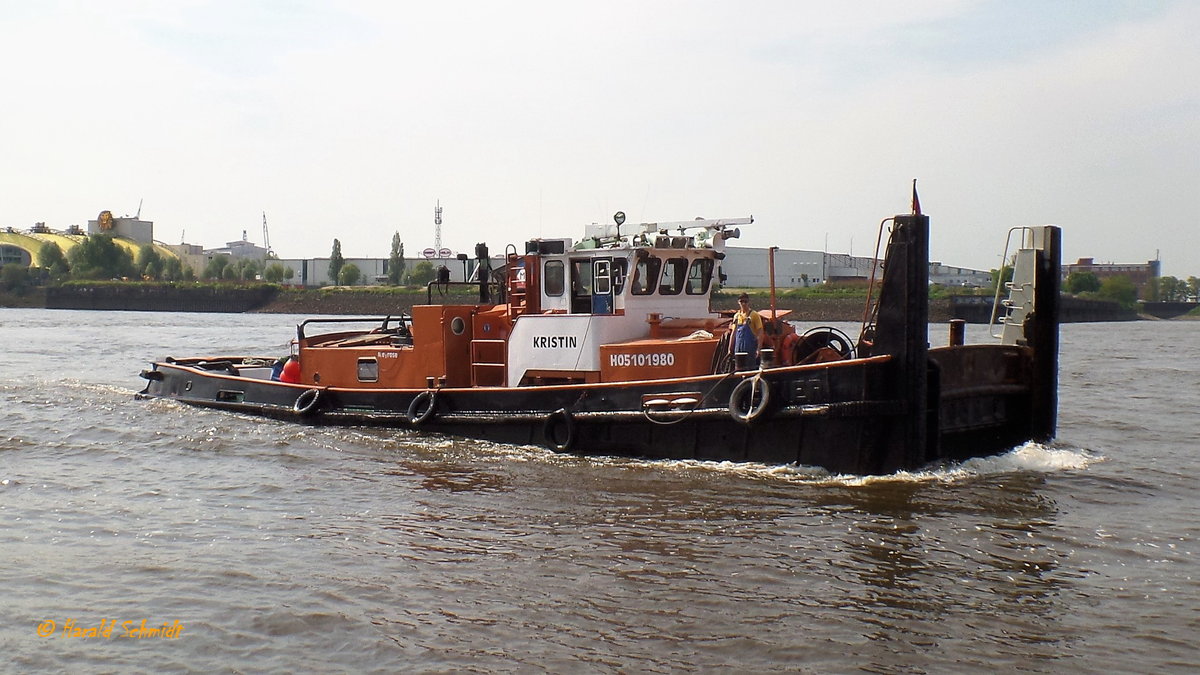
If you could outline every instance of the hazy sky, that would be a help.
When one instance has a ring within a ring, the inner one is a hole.
[[[624,209],[631,222],[755,216],[740,244],[871,254],[880,219],[908,209],[911,178],[918,178],[922,205],[933,221],[932,257],[951,265],[997,268],[1007,227],[1051,223],[1064,226],[1065,257],[1141,263],[1161,255],[1164,275],[1200,276],[1200,2],[964,0],[854,2],[754,1],[467,2],[191,0],[0,0],[0,139],[0,226],[82,225],[105,209],[154,220],[158,240],[218,246],[242,235],[260,243],[265,210],[273,249],[283,257],[327,256],[335,236],[347,257],[385,257],[398,230],[411,256],[433,243],[435,200],[444,207],[443,244],[462,252],[485,240],[495,253],[531,237],[582,236],[584,226]]]

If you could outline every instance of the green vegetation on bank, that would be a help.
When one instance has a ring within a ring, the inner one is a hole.
[[[89,236],[65,255],[56,243],[46,242],[37,253],[32,268],[13,263],[0,268],[0,292],[11,298],[21,298],[34,288],[76,283],[103,284],[207,284],[213,288],[270,285],[280,288],[295,278],[295,272],[269,253],[266,261],[215,255],[198,275],[177,258],[164,255],[147,243],[133,255],[104,233]],[[350,288],[359,293],[393,293],[405,296],[426,295],[425,285],[434,280],[438,272],[430,260],[422,260],[408,270],[404,263],[404,246],[398,231],[392,234],[387,286],[358,286],[364,275],[357,266],[344,260],[339,239],[333,239],[328,277],[336,286],[320,288],[319,292],[328,293]],[[1092,272],[1073,272],[1063,282],[1063,292],[1080,298],[1116,302],[1124,309],[1133,309],[1138,303],[1138,289],[1128,277],[1114,276],[1099,278]],[[792,301],[811,299],[864,299],[869,291],[869,283],[862,281],[826,284],[777,290],[777,298]],[[1144,287],[1144,300],[1168,302],[1194,301],[1200,294],[1200,278],[1193,276],[1183,280],[1168,276],[1155,279]],[[990,288],[932,285],[928,288],[931,300],[959,296],[993,296],[998,282],[1011,280],[1011,266],[992,271]],[[764,300],[771,296],[766,289],[724,289],[713,292],[717,302],[731,300],[744,290]]]
[[[57,285],[65,288],[108,287],[138,289],[169,288],[187,288],[221,290],[254,289],[270,288],[281,289],[280,285],[267,282],[194,281],[139,281],[117,280],[70,280]]]

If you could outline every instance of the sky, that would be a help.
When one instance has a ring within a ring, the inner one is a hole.
[[[469,253],[483,241],[495,252],[534,237],[583,237],[584,227],[624,210],[630,223],[754,216],[736,244],[872,255],[882,219],[908,211],[913,178],[932,227],[931,257],[947,264],[985,270],[998,267],[1009,227],[1054,223],[1064,227],[1064,262],[1091,256],[1098,262],[1139,263],[1161,258],[1163,275],[1200,276],[1200,5],[1192,1],[917,0],[837,3],[805,0],[539,2],[312,0],[0,0],[0,227],[84,225],[104,210],[154,221],[157,240],[216,247],[243,236],[262,244],[265,212],[272,250],[285,259],[328,256],[336,237],[346,257],[387,257],[396,231],[410,257],[434,243],[433,206],[443,206],[442,246]]]

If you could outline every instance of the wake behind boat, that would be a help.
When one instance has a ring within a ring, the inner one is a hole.
[[[997,342],[968,345],[954,329],[948,347],[928,348],[928,217],[918,212],[893,217],[878,290],[868,298],[863,329],[856,340],[825,326],[801,332],[774,309],[762,311],[761,362],[731,354],[732,313],[711,311],[714,278],[726,241],[750,218],[643,224],[622,235],[623,214],[609,230],[576,243],[568,239],[528,240],[522,255],[510,244],[501,268],[490,273],[487,247],[478,245],[478,303],[420,305],[401,316],[309,319],[298,325],[290,356],[211,356],[163,359],[141,374],[149,382],[139,395],[307,423],[410,428],[507,443],[543,445],[561,452],[819,466],[838,473],[877,474],[918,468],[932,462],[996,454],[1027,441],[1052,439],[1056,426],[1060,236],[1058,227],[1013,228],[1021,237]]]

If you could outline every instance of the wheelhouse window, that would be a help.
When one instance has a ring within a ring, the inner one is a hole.
[[[614,259],[612,267],[612,279],[613,291],[615,295],[619,295],[623,292],[627,275],[628,267],[628,260],[624,259]]]
[[[570,263],[570,312],[574,314],[586,314],[592,311],[593,268],[591,259],[572,259]]]
[[[593,267],[594,277],[594,292],[599,295],[609,295],[612,291],[612,268],[610,260],[596,260]]]
[[[683,284],[686,277],[688,266],[687,258],[668,258],[663,265],[661,278],[659,284],[659,295],[678,295],[683,288]]]
[[[562,296],[565,290],[565,267],[563,261],[559,260],[550,260],[545,263],[544,270],[544,291],[547,296]]]
[[[703,258],[698,258],[692,261],[689,271],[686,288],[686,293],[692,295],[703,295],[707,293],[711,281],[714,264],[713,259]]]
[[[634,269],[631,290],[634,295],[646,295],[653,294],[656,288],[662,263],[661,259],[652,256],[648,256],[638,260]]]

